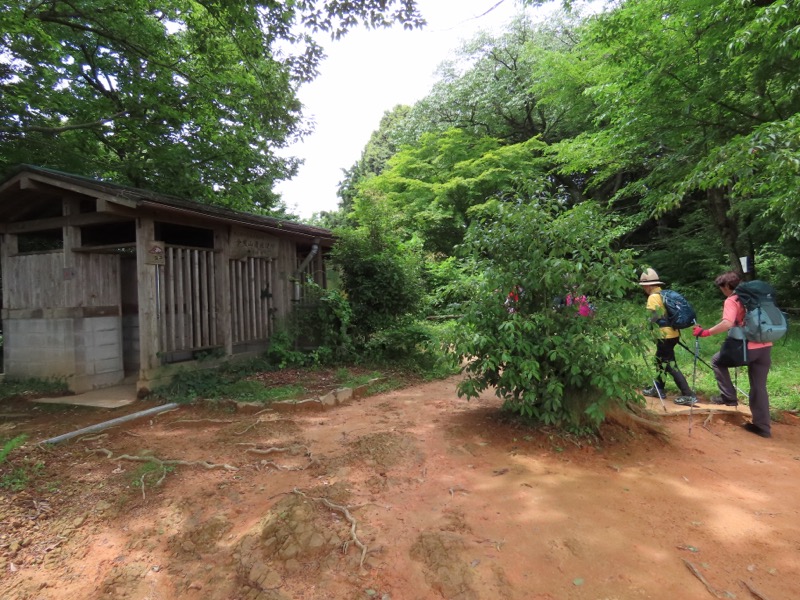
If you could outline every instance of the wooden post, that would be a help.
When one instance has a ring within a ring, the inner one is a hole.
[[[10,268],[10,257],[18,254],[18,235],[6,233],[2,235],[2,249],[0,252],[2,263],[0,267],[0,272],[7,279]],[[2,286],[2,306],[5,311],[10,307],[10,289],[6,280],[6,284]]]
[[[73,249],[81,246],[81,237],[80,228],[65,223],[62,230],[63,248],[63,262],[64,282],[63,286],[64,296],[61,306],[68,307],[74,307],[82,305],[83,295],[87,290],[78,283],[84,281],[83,273],[78,277],[75,255]],[[78,201],[64,198],[62,202],[62,212],[68,221],[71,216],[79,214],[79,206]]]
[[[216,314],[216,339],[224,348],[225,353],[228,357],[233,354],[233,340],[231,322],[231,305],[233,300],[231,296],[230,249],[230,227],[215,228],[214,232],[215,258],[216,262],[215,269],[215,282],[214,286]]]
[[[137,219],[136,244],[138,290],[140,350],[140,362],[139,387],[151,388],[148,383],[154,370],[160,366],[159,351],[159,329],[157,303],[158,292],[157,287],[157,267],[147,262],[149,243],[155,239],[155,230],[153,218],[141,217]]]

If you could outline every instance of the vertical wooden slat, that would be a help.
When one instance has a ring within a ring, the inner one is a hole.
[[[163,349],[167,348],[167,324],[165,316],[166,312],[166,292],[165,288],[166,280],[166,265],[157,265],[156,270],[158,281],[158,309],[157,322],[159,330],[160,346]]]
[[[230,257],[230,228],[220,228],[214,231],[214,247],[216,251],[214,257],[214,310],[216,325],[214,330],[215,342],[221,345],[226,355],[231,355],[233,351],[233,300],[231,292],[231,283],[232,271]]]
[[[239,261],[233,260],[230,261],[231,295],[232,316],[231,330],[233,334],[233,342],[237,343],[240,339],[239,323],[240,319],[239,310],[239,285]]]
[[[193,315],[192,324],[193,338],[192,347],[198,347],[202,345],[200,331],[201,321],[199,284],[199,252],[196,248],[190,251],[191,261],[191,297],[193,308]]]
[[[249,259],[242,264],[242,285],[241,289],[242,303],[243,327],[243,341],[249,340],[251,336],[250,330],[251,324],[251,313],[249,303],[248,301],[249,297],[248,291],[250,279],[249,277],[250,261]]]
[[[237,266],[238,267],[237,290],[239,301],[239,338],[241,342],[246,341],[246,326],[247,322],[246,305],[244,295],[244,291],[246,283],[246,263],[240,261]]]
[[[251,340],[257,338],[256,329],[256,305],[254,300],[255,294],[255,270],[256,258],[250,257],[248,261],[248,279],[247,294],[248,312],[250,316],[249,329],[249,339]]]
[[[253,277],[253,296],[252,301],[254,308],[254,313],[255,317],[254,322],[254,335],[255,339],[259,339],[262,337],[261,328],[262,320],[260,294],[260,272],[262,260],[263,259],[259,258],[254,260]]]
[[[240,262],[239,296],[240,298],[240,341],[246,341],[248,328],[249,317],[249,313],[247,309],[246,296],[245,292],[247,283],[247,261]]]
[[[273,323],[271,311],[275,304],[275,299],[274,295],[275,293],[273,285],[273,277],[272,275],[274,267],[274,259],[269,258],[268,261],[267,284],[268,285],[269,293],[267,300],[268,330],[268,335],[271,336],[273,332]]]
[[[227,328],[231,333],[231,342],[236,343],[236,306],[235,283],[235,264],[233,260],[228,260],[227,265],[228,269],[229,293],[230,326]]]
[[[193,341],[192,333],[193,327],[193,315],[191,293],[191,281],[190,252],[188,249],[184,249],[182,264],[184,284],[184,295],[183,302],[185,313],[185,334],[186,344],[184,348],[193,346]]]
[[[209,264],[209,302],[210,324],[210,343],[215,346],[219,343],[217,334],[220,317],[217,311],[217,275],[218,271],[216,267],[216,256],[214,252],[209,252],[208,258]]]
[[[175,254],[175,262],[176,303],[177,324],[176,322],[177,333],[176,348],[181,348],[185,347],[186,340],[185,335],[185,319],[183,261],[183,249],[177,248]]]
[[[258,308],[259,320],[259,338],[266,338],[266,317],[264,309],[265,303],[265,299],[261,297],[264,289],[265,289],[266,273],[265,264],[266,266],[266,259],[259,259],[258,268],[258,275],[257,296],[256,300]]]
[[[166,263],[168,268],[167,279],[167,294],[168,298],[167,307],[168,333],[168,344],[165,350],[170,351],[174,350],[176,346],[176,312],[177,306],[175,280],[175,248],[166,248]]]
[[[237,329],[238,341],[244,341],[244,318],[242,290],[243,288],[243,263],[237,260],[236,267],[236,286],[237,308]]]
[[[208,292],[207,251],[202,251],[199,255],[199,276],[198,283],[202,318],[200,319],[201,329],[201,334],[200,345],[205,346],[210,345],[208,333],[209,316],[208,311]]]

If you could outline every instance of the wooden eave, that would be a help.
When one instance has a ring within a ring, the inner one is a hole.
[[[78,225],[124,220],[144,216],[185,224],[189,220],[212,224],[236,225],[305,243],[315,242],[326,248],[332,247],[334,240],[332,232],[326,229],[301,224],[164,195],[155,194],[142,189],[125,187],[32,166],[22,166],[18,172],[0,185],[0,232],[17,233],[59,227],[65,224]],[[40,219],[25,218],[46,202],[61,200],[67,194],[96,200],[96,212],[60,217]]]

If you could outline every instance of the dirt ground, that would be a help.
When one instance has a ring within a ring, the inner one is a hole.
[[[264,409],[232,405],[187,407],[128,422],[97,435],[75,438],[45,450],[35,442],[156,405],[146,400],[124,409],[63,408],[20,401],[0,403],[0,438],[28,433],[31,438],[0,467],[5,482],[15,468],[36,475],[22,491],[0,490],[0,597],[8,600],[69,598],[249,600],[330,599],[424,600],[429,599],[595,600],[743,598],[800,599],[800,420],[789,413],[773,426],[773,437],[765,440],[741,429],[742,415],[703,412],[662,418],[670,439],[616,425],[605,426],[596,442],[588,443],[522,427],[500,413],[498,400],[491,394],[469,402],[455,396],[456,378],[350,400],[334,408],[308,403]]]

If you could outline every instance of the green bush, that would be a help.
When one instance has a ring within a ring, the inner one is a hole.
[[[287,328],[281,328],[272,335],[270,339],[268,348],[264,354],[264,357],[268,363],[279,369],[282,369],[294,366],[303,366],[312,361],[308,354],[296,349],[296,336],[290,332],[291,325]]]
[[[421,244],[414,240],[402,242],[394,225],[377,205],[371,206],[364,204],[360,213],[361,225],[356,229],[345,229],[337,230],[338,239],[332,253],[332,261],[341,274],[342,285],[352,312],[350,334],[357,344],[365,342],[373,332],[394,327],[397,321],[418,312],[423,297]]]
[[[6,377],[0,384],[0,400],[9,398],[28,397],[38,397],[55,396],[69,393],[69,389],[64,378],[59,377],[49,378],[22,378]]]
[[[382,364],[393,364],[429,378],[436,378],[452,374],[457,371],[454,353],[447,350],[446,345],[442,340],[441,332],[442,328],[423,322],[409,320],[393,328],[384,329],[374,333],[364,347],[363,356],[373,363]]]
[[[0,449],[0,465],[2,465],[11,452],[17,448],[23,445],[27,437],[24,433],[20,435],[10,439],[2,441],[2,449]]]
[[[638,272],[631,252],[615,250],[614,241],[623,230],[593,203],[585,203],[566,211],[558,201],[542,201],[527,205],[487,203],[478,225],[469,230],[463,249],[482,278],[474,284],[470,300],[463,305],[453,345],[467,375],[459,386],[459,394],[471,399],[493,385],[507,409],[540,422],[582,432],[598,426],[611,406],[642,401],[637,391],[641,381],[641,362],[650,340],[644,315],[631,317],[616,305],[638,289]],[[554,299],[569,293],[588,296],[597,309],[594,317],[579,317],[574,307],[555,308]],[[508,291],[519,285],[523,291],[513,313],[504,305]]]
[[[354,349],[350,333],[352,310],[347,299],[341,290],[326,290],[311,281],[304,285],[304,302],[295,306],[289,320],[289,336],[295,340],[307,340],[316,347],[309,358],[312,364],[327,364],[343,362],[352,358]]]

